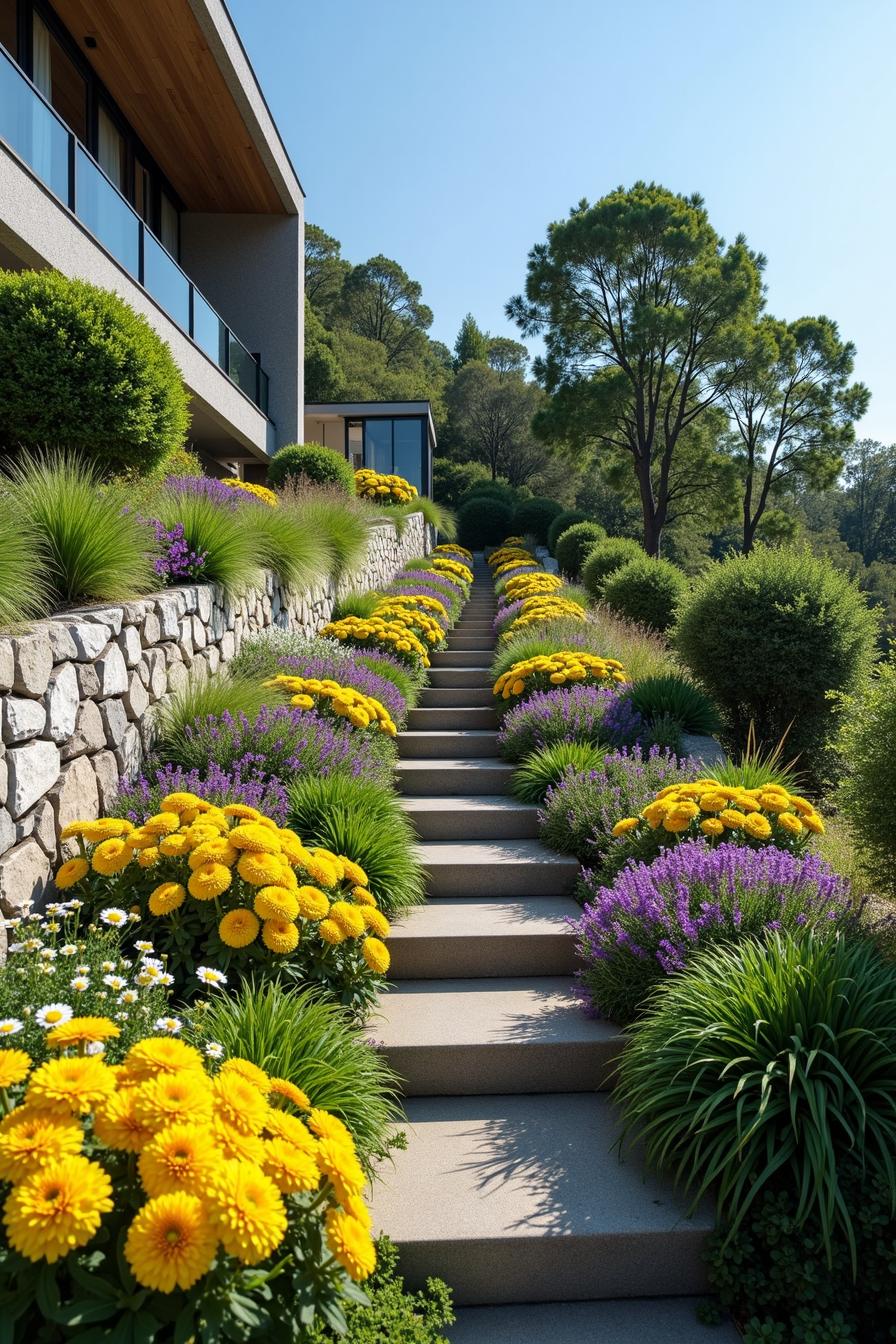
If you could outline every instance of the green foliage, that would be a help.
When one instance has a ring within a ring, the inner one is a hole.
[[[51,270],[14,272],[0,271],[0,445],[9,449],[56,445],[91,458],[104,476],[126,468],[148,471],[184,442],[189,423],[187,396],[170,350],[145,319],[114,293]]]
[[[605,585],[610,576],[630,561],[639,559],[645,554],[642,547],[637,542],[627,538],[609,538],[592,548],[582,567],[581,576],[584,585],[593,599],[599,601],[603,599]]]
[[[0,628],[18,623],[46,612],[48,608],[48,595],[39,552],[39,533],[34,526],[14,514],[12,495],[0,480]]]
[[[657,985],[646,1016],[633,1025],[619,1067],[617,1095],[625,1108],[625,1137],[643,1141],[649,1162],[671,1172],[696,1200],[715,1189],[719,1213],[732,1237],[754,1203],[775,1179],[794,1197],[796,1226],[816,1218],[828,1265],[837,1244],[846,1241],[855,1272],[856,1236],[852,1214],[843,1200],[841,1176],[844,1159],[854,1156],[863,1163],[869,1179],[881,1178],[888,1192],[891,1214],[896,1206],[896,1173],[892,1156],[896,1142],[896,1075],[891,1065],[896,1042],[896,972],[866,939],[817,937],[812,931],[791,938],[776,934],[763,941],[748,940],[698,953],[686,971]]]
[[[157,495],[156,512],[167,529],[179,523],[183,528],[185,541],[192,550],[205,556],[204,579],[220,584],[227,595],[238,595],[248,588],[261,582],[262,549],[259,540],[247,522],[255,519],[254,511],[248,514],[242,508],[232,509],[204,495],[165,489]]]
[[[805,775],[797,768],[794,760],[786,760],[786,740],[781,740],[772,747],[764,748],[758,741],[751,725],[744,750],[734,759],[729,757],[713,768],[713,776],[719,783],[729,787],[758,788],[768,784],[777,784],[792,793],[799,793],[805,785]]]
[[[237,1055],[248,1059],[274,1077],[287,1078],[305,1091],[313,1105],[335,1113],[351,1130],[360,1156],[368,1167],[388,1150],[391,1131],[400,1114],[397,1098],[397,1080],[383,1057],[366,1043],[364,1028],[353,1025],[344,1011],[312,991],[288,989],[268,978],[258,984],[246,979],[230,992],[218,992],[190,1008],[188,1035],[198,1046],[213,1040],[224,1047],[225,1056]]]
[[[631,702],[644,719],[651,723],[666,715],[677,721],[684,733],[712,735],[718,731],[719,725],[718,715],[711,700],[692,682],[680,674],[668,673],[663,675],[644,678],[634,685],[630,694]]]
[[[410,512],[421,512],[427,524],[436,530],[440,541],[451,541],[457,539],[457,520],[453,511],[443,504],[439,503],[428,497],[421,495],[410,505],[406,506]]]
[[[510,508],[497,497],[489,494],[481,494],[469,498],[458,510],[458,541],[471,551],[497,545],[511,532],[511,526],[514,516]]]
[[[323,1344],[338,1339],[344,1344],[449,1344],[441,1331],[455,1320],[451,1307],[451,1291],[441,1279],[427,1278],[425,1288],[412,1293],[405,1289],[404,1281],[398,1273],[399,1259],[397,1248],[384,1236],[377,1240],[377,1267],[374,1274],[364,1283],[364,1291],[369,1300],[369,1306],[353,1305],[346,1311],[347,1331],[338,1336],[324,1327],[318,1327],[309,1337],[309,1344]]]
[[[311,533],[321,538],[329,554],[329,571],[334,580],[357,570],[366,560],[370,524],[373,520],[369,509],[354,497],[347,499],[333,489],[321,489],[300,492],[296,497],[296,511],[304,527]]]
[[[371,891],[384,913],[391,916],[426,899],[423,869],[417,856],[415,832],[397,797],[377,783],[345,775],[325,777],[305,776],[294,781],[289,793],[289,823],[309,846],[318,845],[348,856],[360,865],[368,875]]]
[[[563,511],[562,506],[557,501],[537,496],[522,501],[518,504],[513,516],[513,532],[520,535],[533,535],[539,544],[546,545],[548,537],[548,530],[551,524]]]
[[[862,867],[874,883],[891,894],[896,894],[896,813],[892,804],[896,788],[896,757],[893,752],[896,741],[896,656],[892,655],[890,660],[879,666],[876,676],[862,692],[846,702],[846,714],[838,742],[843,771],[837,799],[858,843]]]
[[[24,593],[34,595],[35,582],[45,588],[51,606],[87,600],[112,601],[127,599],[152,589],[157,583],[151,562],[152,534],[127,507],[127,496],[122,487],[100,484],[98,467],[57,451],[45,457],[22,456],[11,468],[10,504],[17,527],[21,528],[21,542],[12,544],[10,556],[22,555],[22,544],[27,550],[29,537],[36,540],[39,560],[36,575],[25,582]]]
[[[160,760],[202,768],[208,763],[203,759],[193,759],[188,730],[195,720],[210,715],[218,716],[229,711],[236,719],[243,713],[252,721],[264,704],[276,699],[275,695],[264,688],[257,679],[237,674],[220,672],[214,677],[190,677],[181,688],[154,709],[152,719],[154,753]]]
[[[607,540],[606,533],[600,524],[585,521],[573,524],[559,533],[552,549],[561,572],[574,579],[579,578],[587,558],[598,544]]]
[[[268,484],[276,489],[293,477],[305,477],[316,485],[333,487],[350,495],[355,494],[354,471],[343,455],[331,449],[315,443],[285,445],[274,454],[268,467]]]
[[[767,748],[787,737],[788,749],[816,782],[832,769],[832,743],[842,711],[830,701],[830,692],[858,693],[871,667],[876,624],[863,596],[843,574],[807,551],[759,548],[748,556],[727,558],[693,583],[682,604],[673,639],[682,656],[719,707],[726,721],[728,742],[743,746],[752,722],[760,747]]]
[[[253,533],[260,562],[277,573],[285,586],[297,591],[303,591],[325,580],[333,566],[333,550],[328,537],[308,526],[308,520],[303,506],[283,499],[275,509],[263,503],[247,503],[244,507],[252,511],[244,515],[243,522]]]
[[[536,443],[531,430],[533,416],[544,397],[539,388],[526,380],[519,372],[500,372],[483,361],[468,361],[458,369],[446,395],[451,432],[464,456],[484,463],[493,478],[500,475],[514,486],[523,486],[542,468],[548,455],[544,446]]]
[[[296,630],[286,630],[276,625],[246,636],[234,658],[226,665],[226,672],[235,678],[261,681],[281,670],[280,660],[284,658],[309,658],[321,653],[338,657],[347,656],[336,642],[313,636],[309,637]]]
[[[439,503],[453,510],[457,509],[475,484],[487,482],[489,474],[484,464],[473,462],[456,462],[448,458],[436,457],[433,460],[433,497]]]
[[[525,803],[542,803],[549,788],[557,784],[567,772],[586,773],[598,767],[607,751],[606,747],[591,742],[558,742],[534,751],[513,774],[510,790],[516,798]]]
[[[483,363],[488,361],[489,340],[488,335],[479,328],[472,314],[468,312],[463,320],[454,345],[454,366],[455,370],[472,361]]]
[[[372,615],[374,608],[382,599],[382,595],[376,592],[368,591],[350,591],[337,598],[330,620],[335,621],[340,620],[348,616],[356,616],[362,618],[366,618]]]
[[[487,479],[473,485],[468,494],[460,503],[466,503],[468,499],[486,496],[499,500],[512,510],[515,508],[520,498],[519,492],[504,480],[492,479]]]
[[[603,583],[603,600],[611,609],[632,622],[660,631],[667,631],[674,622],[676,608],[688,586],[688,582],[683,572],[669,561],[650,557],[642,554],[613,571]]]
[[[562,533],[577,524],[589,521],[587,515],[577,510],[565,510],[555,516],[548,528],[546,543],[552,555],[556,556],[556,544]]]
[[[422,691],[428,680],[425,668],[401,663],[385,654],[381,655],[371,650],[354,650],[353,655],[354,661],[368,668],[390,681],[395,685],[409,709],[415,707],[419,702]]]
[[[591,622],[583,622],[568,618],[559,618],[528,627],[501,644],[495,653],[490,672],[491,681],[495,680],[517,662],[567,649],[578,649],[601,656],[613,656],[607,654],[600,633]]]

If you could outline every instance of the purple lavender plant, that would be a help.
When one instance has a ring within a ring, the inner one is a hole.
[[[205,572],[206,552],[193,550],[186,539],[183,524],[177,523],[167,529],[159,519],[144,520],[152,530],[159,548],[159,553],[153,562],[153,568],[166,586],[203,579]]]
[[[498,610],[492,624],[493,632],[496,636],[503,632],[520,613],[523,605],[523,599],[511,602],[505,602],[499,598]]]
[[[221,480],[204,476],[167,476],[163,485],[177,495],[206,498],[233,511],[237,511],[251,496],[244,491],[227,487]]]
[[[815,854],[797,856],[769,845],[758,851],[730,842],[711,848],[702,841],[687,841],[665,851],[649,864],[633,864],[620,872],[610,886],[603,885],[592,871],[583,872],[583,883],[588,899],[580,919],[570,922],[577,936],[579,956],[584,964],[579,976],[595,1011],[618,1022],[630,1022],[640,1010],[653,987],[662,977],[684,970],[694,951],[714,943],[761,936],[768,930],[794,931],[807,925],[828,930],[853,928],[862,911],[850,902],[849,884]]]
[[[271,777],[245,761],[238,760],[231,769],[226,770],[212,760],[204,770],[196,769],[188,770],[173,764],[154,764],[150,759],[139,778],[132,782],[121,781],[113,813],[122,816],[139,825],[160,811],[162,798],[173,792],[191,792],[220,807],[228,803],[241,803],[254,807],[281,826],[286,824],[288,805],[286,788],[280,780]]]
[[[626,687],[611,688],[585,684],[577,684],[534,693],[506,714],[498,738],[501,754],[511,761],[520,762],[534,750],[560,742],[582,741],[616,747],[635,746],[646,732],[645,722],[632,705]]]

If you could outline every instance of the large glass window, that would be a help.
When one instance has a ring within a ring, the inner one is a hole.
[[[0,0],[0,43],[15,59],[18,54],[17,18],[17,0]]]
[[[175,258],[179,258],[179,217],[177,207],[163,189],[161,196],[160,228],[159,235],[162,244]]]
[[[0,52],[0,135],[62,201],[68,203],[69,194],[68,133],[54,114],[34,92],[10,58]]]
[[[32,81],[80,140],[87,142],[87,83],[57,39],[38,15],[33,14]]]
[[[388,474],[392,472],[392,421],[388,419],[381,420],[369,420],[365,422],[364,465],[378,472]]]
[[[125,140],[112,117],[101,103],[99,107],[98,127],[97,160],[104,171],[119,191],[126,195],[127,167],[127,153]]]
[[[418,419],[395,419],[393,423],[393,471],[406,479],[422,492],[422,440],[423,422]]]

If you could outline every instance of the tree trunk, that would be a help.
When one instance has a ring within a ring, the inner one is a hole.
[[[654,496],[649,467],[638,464],[636,469],[641,499],[643,526],[643,545],[647,554],[655,558],[659,557],[662,537],[662,531],[665,515],[665,508],[660,515]]]

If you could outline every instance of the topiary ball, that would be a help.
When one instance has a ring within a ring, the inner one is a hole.
[[[554,552],[561,573],[575,580],[580,578],[585,561],[598,544],[606,541],[607,536],[603,527],[597,523],[585,521],[574,524],[561,532],[556,541]]]
[[[547,545],[552,555],[556,556],[556,544],[561,534],[575,524],[588,521],[588,516],[579,510],[566,510],[556,516],[548,527],[547,536]]]
[[[614,611],[630,621],[663,632],[674,623],[677,608],[687,588],[687,579],[683,572],[672,562],[642,554],[613,571],[603,585],[603,601]]]
[[[281,486],[290,478],[304,476],[316,484],[324,486],[333,486],[349,494],[355,494],[354,472],[351,465],[341,454],[322,445],[309,443],[285,445],[275,453],[268,466],[268,483],[275,488]]]
[[[628,538],[610,538],[594,547],[583,565],[581,573],[582,581],[590,596],[596,600],[603,600],[605,582],[613,573],[631,560],[640,558],[645,554],[639,543]]]
[[[547,535],[550,524],[564,509],[557,501],[542,497],[534,497],[518,503],[513,518],[513,533],[525,536],[534,536],[536,542],[542,545],[547,544]]]
[[[472,550],[499,544],[510,532],[513,515],[511,509],[499,499],[484,495],[469,499],[459,510],[457,515],[458,537],[461,544]]]

